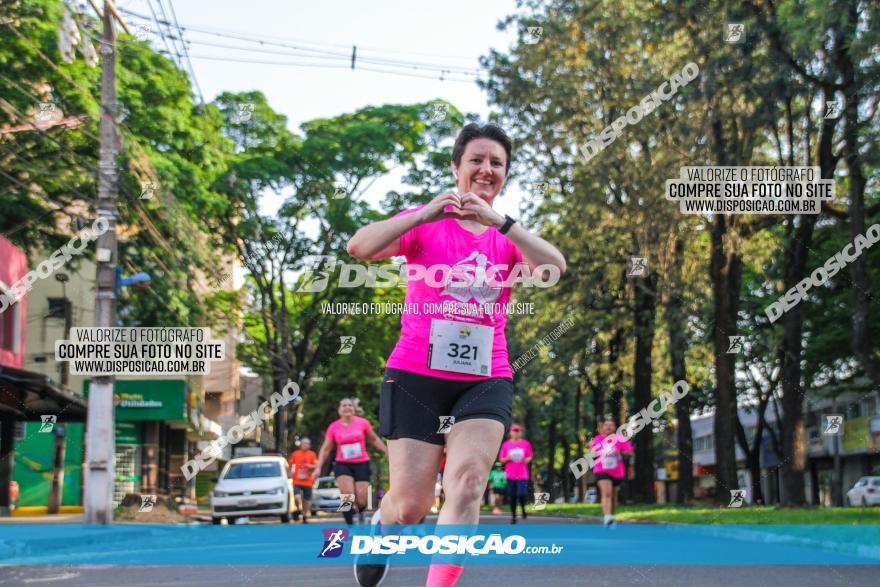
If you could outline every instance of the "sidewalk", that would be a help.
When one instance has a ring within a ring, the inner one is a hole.
[[[85,520],[84,514],[80,512],[67,512],[51,515],[43,513],[46,508],[33,508],[42,510],[42,512],[28,512],[18,513],[21,507],[13,512],[12,516],[8,516],[0,517],[0,524],[83,524]]]

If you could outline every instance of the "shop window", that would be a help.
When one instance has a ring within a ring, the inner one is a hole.
[[[47,318],[64,318],[66,314],[66,302],[65,298],[48,298],[48,309]]]
[[[19,328],[19,324],[21,317],[20,305],[16,304],[11,306],[0,314],[0,350],[5,350],[14,353],[18,353],[19,343],[18,336]],[[3,292],[2,288],[0,288],[0,292]]]
[[[811,411],[806,413],[805,420],[805,427],[814,427],[817,425],[818,417],[816,413]]]
[[[860,416],[859,411],[859,402],[852,402],[846,405],[846,418],[851,419],[856,418]]]

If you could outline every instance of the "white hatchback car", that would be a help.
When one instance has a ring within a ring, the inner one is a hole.
[[[283,523],[289,523],[296,507],[292,489],[292,481],[287,474],[288,468],[286,460],[279,456],[252,456],[232,459],[226,464],[215,486],[211,499],[212,522],[219,525],[224,517],[231,523],[237,517],[271,516],[278,515]]]
[[[325,477],[319,477],[315,482],[313,492],[312,509],[320,511],[337,511],[341,504],[341,496],[334,476],[327,476]]]
[[[865,506],[880,505],[880,476],[861,477],[847,493],[848,503],[853,506]]]

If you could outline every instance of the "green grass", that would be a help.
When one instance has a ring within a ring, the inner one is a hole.
[[[880,524],[880,507],[860,508],[853,507],[843,508],[820,507],[782,508],[771,506],[745,506],[741,508],[714,507],[705,505],[689,506],[661,505],[632,505],[619,507],[616,516],[620,520],[635,520],[689,524]],[[543,511],[533,513],[537,515],[578,516],[602,516],[601,507],[597,504],[548,504]]]

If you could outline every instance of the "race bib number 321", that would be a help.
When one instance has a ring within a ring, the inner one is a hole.
[[[492,370],[491,365],[494,327],[477,325],[448,320],[434,319],[431,324],[428,353],[428,368],[482,376],[491,376]]]

